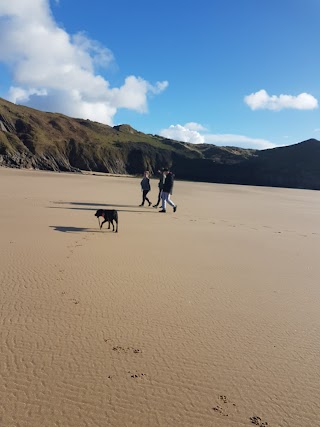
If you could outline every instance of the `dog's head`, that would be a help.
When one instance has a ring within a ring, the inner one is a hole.
[[[105,215],[104,214],[104,213],[102,209],[98,209],[94,215],[98,218]]]

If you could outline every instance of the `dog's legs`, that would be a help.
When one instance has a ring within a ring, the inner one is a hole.
[[[101,230],[103,225],[103,224],[108,221],[106,220],[105,220],[101,223],[100,228]]]
[[[108,220],[108,229],[112,228],[110,226],[110,220]]]
[[[113,229],[112,231],[114,231],[114,227],[113,218],[111,221]]]
[[[118,232],[118,220],[116,220],[116,232]]]

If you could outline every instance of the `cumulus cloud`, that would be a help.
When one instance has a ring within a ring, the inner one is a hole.
[[[278,111],[284,109],[310,110],[318,108],[318,100],[311,95],[307,93],[302,93],[296,96],[282,94],[278,96],[274,95],[271,96],[263,89],[255,93],[245,96],[244,101],[252,110],[264,109]]]
[[[168,81],[157,82],[153,85],[142,78],[131,75],[126,78],[122,86],[111,88],[109,82],[102,76],[97,73],[98,69],[110,67],[115,61],[112,52],[96,41],[91,39],[83,32],[71,36],[55,22],[50,9],[49,0],[11,0],[0,2],[0,61],[8,65],[11,70],[13,78],[13,84],[8,93],[8,97],[11,101],[47,111],[55,111],[76,117],[87,118],[112,125],[114,116],[119,108],[126,108],[141,113],[148,112],[148,96],[160,94],[168,85]]]
[[[167,129],[163,129],[160,131],[160,135],[166,138],[184,142],[188,142],[196,144],[201,144],[205,142],[203,136],[197,131],[191,129],[186,125],[183,126],[178,124],[176,125],[172,125],[168,128]]]
[[[192,122],[184,125],[172,125],[168,128],[160,131],[161,136],[179,141],[197,144],[207,143],[208,144],[213,144],[221,146],[233,146],[245,148],[266,149],[275,147],[276,145],[267,140],[259,138],[253,138],[242,135],[230,134],[215,134],[205,133],[206,129],[200,124]]]
[[[143,113],[147,111],[147,105],[146,101],[148,92],[155,94],[159,94],[167,87],[168,83],[166,82],[158,82],[154,87],[149,83],[141,78],[133,76],[130,76],[125,79],[125,84],[121,87],[112,89],[110,96],[113,105],[118,108],[126,108],[134,110]]]
[[[187,123],[183,126],[190,130],[199,131],[205,131],[206,129],[205,127],[200,124],[199,124],[195,122],[191,122]]]

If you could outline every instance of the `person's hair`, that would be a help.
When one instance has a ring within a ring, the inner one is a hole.
[[[164,172],[169,171],[169,169],[167,168],[162,168],[163,173]]]

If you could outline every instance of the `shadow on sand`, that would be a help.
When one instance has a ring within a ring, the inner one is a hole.
[[[84,228],[80,227],[56,226],[49,226],[55,231],[56,231],[68,233],[91,232],[89,233],[96,232],[101,232],[101,230],[100,229]]]
[[[96,207],[104,207],[108,208],[108,207],[116,209],[119,207],[122,208],[135,208],[138,206],[136,205],[132,205],[112,204],[104,203],[85,202],[64,202],[60,201],[62,202],[52,202],[52,203],[61,205],[65,205],[84,206],[91,206],[93,210],[95,206]]]
[[[116,209],[119,212],[140,213],[157,213],[157,209],[153,209],[148,207],[142,207],[138,210],[139,209],[120,209],[123,208],[137,208],[137,205],[127,205],[105,204],[97,203],[75,202],[51,202],[56,205],[62,205],[60,206],[49,206],[50,209],[61,209],[78,210],[82,210],[95,211],[100,208],[103,207],[107,209],[110,208]]]

